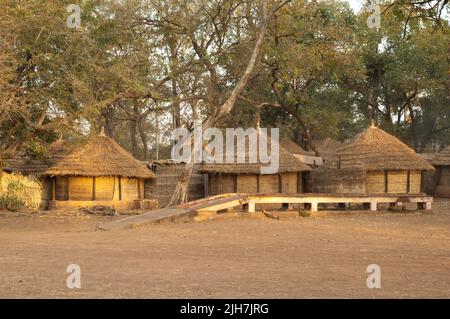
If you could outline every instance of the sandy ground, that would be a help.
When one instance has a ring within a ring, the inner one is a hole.
[[[136,229],[113,231],[95,231],[95,225],[115,217],[61,216],[57,214],[40,215],[0,213],[0,297],[7,298],[29,297],[48,298],[130,298],[196,298],[294,298],[341,297],[345,298],[376,297],[450,297],[450,200],[435,200],[433,212],[400,213],[396,212],[282,219],[215,220],[203,222],[165,225],[152,225]],[[80,265],[82,288],[73,290],[66,288],[66,267],[73,263]],[[378,264],[381,268],[382,288],[369,290],[366,285],[368,264]]]

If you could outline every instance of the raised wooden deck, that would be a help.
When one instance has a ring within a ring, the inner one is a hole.
[[[431,210],[431,206],[433,198],[424,194],[370,194],[364,195],[342,194],[316,194],[309,193],[305,194],[260,194],[248,195],[247,199],[248,203],[248,211],[252,213],[255,209],[255,204],[281,203],[294,204],[309,204],[311,211],[318,211],[318,204],[344,204],[347,206],[352,203],[367,204],[370,208],[371,211],[376,211],[379,203],[388,203],[393,205],[400,206],[404,203],[418,203],[418,209]]]
[[[174,220],[182,218],[193,217],[245,205],[247,206],[247,211],[251,213],[255,211],[256,204],[307,204],[310,210],[314,212],[318,211],[319,204],[343,204],[347,207],[353,203],[364,204],[369,207],[371,211],[376,211],[379,204],[387,203],[393,206],[400,206],[406,203],[417,203],[417,208],[422,209],[431,210],[431,205],[434,198],[421,194],[382,194],[364,195],[342,194],[310,194],[306,193],[296,194],[257,194],[235,193],[229,193],[210,197],[186,203],[175,207],[153,210],[140,215],[128,217],[112,222],[103,224],[98,226],[99,229],[108,230],[122,228],[127,228],[144,224],[158,222],[164,220]]]

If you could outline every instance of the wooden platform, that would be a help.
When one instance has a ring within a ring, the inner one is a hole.
[[[424,194],[382,194],[364,195],[342,194],[287,194],[272,194],[262,195],[257,194],[247,196],[248,204],[248,211],[251,212],[255,211],[255,204],[281,203],[292,204],[306,204],[310,206],[310,210],[314,212],[318,211],[318,204],[343,204],[347,206],[352,203],[365,204],[373,211],[377,210],[378,204],[387,203],[393,206],[401,206],[405,203],[417,203],[417,208],[422,209],[431,210],[431,206],[433,198]]]
[[[388,203],[392,206],[401,206],[406,203],[417,203],[417,208],[422,209],[431,210],[431,205],[434,198],[421,194],[375,194],[371,195],[335,194],[309,194],[305,193],[297,194],[257,194],[235,193],[229,193],[210,197],[190,202],[170,208],[166,208],[149,211],[140,215],[132,216],[115,221],[99,225],[98,228],[104,230],[127,228],[150,223],[160,222],[166,220],[173,220],[186,219],[190,218],[194,220],[199,216],[213,216],[219,211],[245,205],[249,213],[254,213],[256,204],[306,204],[312,212],[317,212],[320,204],[342,204],[346,207],[351,204],[364,204],[372,211],[376,211],[379,204],[384,204]]]

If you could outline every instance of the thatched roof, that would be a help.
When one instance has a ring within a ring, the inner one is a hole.
[[[85,143],[78,146],[71,152],[49,168],[43,173],[46,175],[56,176],[61,175],[87,176],[118,176],[144,178],[155,178],[156,176],[145,164],[139,161],[112,139],[102,134],[92,137]]]
[[[306,151],[299,145],[293,141],[291,140],[286,140],[281,142],[281,146],[286,150],[292,154],[306,155],[310,156],[314,156],[316,155],[314,151]]]
[[[244,158],[245,156],[245,163],[237,163],[237,157],[235,153],[234,156],[228,156],[225,151],[222,153],[223,159],[223,163],[205,163],[199,168],[199,172],[208,173],[220,173],[243,174],[261,174],[261,167],[269,167],[271,164],[257,163],[249,163],[249,150],[258,145],[258,141],[253,141],[250,145],[246,137],[246,144]],[[279,149],[278,166],[278,173],[305,171],[311,171],[312,169],[306,164],[297,159],[289,152],[280,145],[278,144]],[[267,153],[270,154],[273,148],[271,144],[271,139],[268,138],[266,134],[259,130],[258,136],[262,143],[267,143]]]
[[[44,157],[40,158],[33,156],[26,155],[24,152],[20,152],[12,158],[6,160],[7,165],[3,170],[8,170],[14,172],[18,172],[24,174],[37,175],[41,175],[51,166],[63,158],[64,155],[71,149],[69,145],[63,140],[59,139],[48,146],[48,152]]]
[[[347,143],[337,149],[334,159],[339,168],[361,168],[367,170],[435,170],[426,160],[421,157],[412,149],[395,137],[376,127],[372,126],[357,135]]]
[[[450,146],[448,146],[445,148],[440,152],[435,154],[431,160],[431,163],[436,166],[450,166]]]
[[[341,142],[332,139],[328,137],[323,140],[322,140],[315,142],[316,147],[319,154],[321,156],[331,155],[335,153],[337,149],[343,145]]]

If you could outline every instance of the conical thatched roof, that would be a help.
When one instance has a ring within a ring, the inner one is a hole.
[[[204,163],[199,169],[200,172],[207,173],[222,173],[245,174],[261,174],[261,167],[268,167],[271,165],[258,162],[256,163],[249,163],[250,156],[249,149],[257,149],[258,141],[254,141],[248,142],[248,138],[246,138],[246,144],[244,158],[245,156],[245,163],[237,163],[237,157],[235,153],[234,156],[228,156],[225,151],[220,155],[223,159],[223,163]],[[311,171],[312,169],[306,164],[299,160],[277,143],[279,148],[278,165],[278,173],[305,171]],[[260,130],[258,130],[258,138],[261,142],[263,144],[267,145],[267,153],[271,154],[273,148],[271,144],[271,139],[264,133]]]
[[[356,135],[351,141],[337,149],[335,156],[336,163],[340,163],[340,168],[361,168],[367,170],[435,170],[426,160],[421,157],[412,149],[395,137],[376,127],[373,126]]]
[[[449,165],[450,167],[450,146],[448,146],[445,148],[440,152],[435,154],[433,158],[431,159],[431,163],[436,166],[445,166]]]
[[[147,166],[136,159],[128,152],[113,140],[101,133],[99,135],[92,137],[85,143],[76,147],[71,152],[49,168],[43,173],[46,175],[58,176],[59,175],[89,176],[116,176],[146,178],[155,178],[156,176]]]

